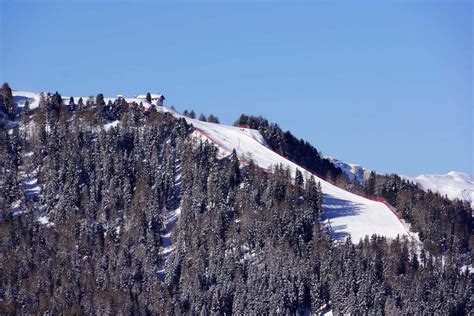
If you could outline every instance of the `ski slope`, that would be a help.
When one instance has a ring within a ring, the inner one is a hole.
[[[324,197],[323,203],[324,219],[331,228],[336,239],[350,236],[355,243],[367,235],[377,234],[389,238],[394,238],[398,235],[403,236],[408,236],[408,232],[405,226],[391,210],[388,206],[380,202],[370,200],[344,190],[314,175],[316,180],[320,182]],[[196,129],[195,133],[197,137],[207,139],[215,144],[220,148],[222,155],[229,155],[234,148],[238,155],[244,160],[253,159],[256,164],[264,169],[271,170],[272,167],[280,164],[290,169],[294,175],[298,168],[305,177],[312,176],[310,172],[278,154],[266,146],[264,139],[260,133],[256,130],[206,122],[185,117],[167,107],[160,107],[161,110],[169,112],[175,116],[185,118],[188,123],[193,125]]]
[[[324,217],[334,233],[336,238],[351,236],[352,240],[356,242],[366,235],[378,234],[390,238],[394,238],[398,235],[408,235],[405,227],[387,206],[380,202],[372,201],[344,190],[315,176],[316,180],[320,182],[324,197],[323,203]],[[290,169],[293,174],[299,169],[307,177],[311,176],[311,173],[266,147],[261,136],[258,131],[202,122],[187,118],[188,123],[192,124],[206,135],[210,140],[214,142],[226,152],[231,152],[234,148],[240,157],[251,158],[262,168],[269,170],[274,166],[280,164]]]
[[[324,220],[330,227],[336,239],[351,236],[354,243],[368,235],[376,234],[390,238],[394,238],[398,235],[403,236],[408,236],[408,232],[405,226],[391,210],[388,206],[380,202],[370,200],[344,190],[314,175],[315,179],[321,183],[324,198],[323,202]],[[214,143],[220,150],[221,156],[228,156],[234,148],[243,162],[252,159],[260,167],[269,170],[273,167],[280,164],[290,169],[294,175],[298,168],[305,177],[312,176],[310,172],[281,156],[269,148],[261,134],[256,130],[200,121],[186,117],[167,107],[157,107],[159,111],[169,112],[175,117],[184,119],[195,127],[194,136]],[[29,100],[30,104],[38,104],[39,95],[28,93],[23,95],[22,92],[14,91],[15,98],[21,99],[22,97],[35,100]],[[142,102],[144,107],[151,106],[146,100],[126,99],[128,101]]]

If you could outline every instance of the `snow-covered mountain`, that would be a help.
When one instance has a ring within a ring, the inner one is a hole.
[[[363,183],[369,176],[371,171],[364,167],[357,165],[358,164],[346,163],[333,157],[325,157],[330,160],[333,164],[341,169],[343,173],[351,182],[355,180],[359,183]]]
[[[407,227],[388,206],[381,202],[370,200],[344,190],[320,178],[270,149],[266,144],[261,134],[256,130],[206,122],[201,121],[184,116],[170,108],[160,106],[157,110],[168,112],[178,118],[183,118],[195,127],[194,136],[214,143],[220,150],[221,156],[228,156],[234,148],[243,163],[251,159],[262,168],[269,170],[276,165],[282,165],[289,168],[294,175],[298,168],[306,177],[313,176],[320,182],[324,196],[323,206],[325,221],[332,230],[336,238],[351,236],[353,241],[357,242],[366,235],[376,234],[390,238],[394,238],[398,235],[403,236],[409,236]],[[15,101],[28,100],[31,108],[36,107],[39,99],[39,94],[18,91],[14,91]],[[151,105],[146,100],[133,98],[126,101],[141,102],[145,108]],[[120,122],[113,122],[107,126],[112,126]],[[87,96],[82,98],[87,101]]]
[[[431,175],[421,175],[414,178],[406,178],[418,184],[425,190],[429,190],[445,195],[450,199],[457,199],[469,202],[474,209],[474,178],[467,174],[453,171],[443,175],[439,175],[435,174]]]
[[[390,208],[383,203],[370,200],[344,190],[312,174],[308,171],[278,154],[266,146],[263,138],[257,130],[236,127],[204,122],[186,117],[187,122],[195,126],[198,137],[203,137],[216,144],[224,155],[228,155],[234,148],[243,161],[251,158],[261,167],[268,170],[279,164],[289,168],[294,174],[298,168],[307,177],[312,175],[320,182],[324,196],[323,207],[325,215],[325,220],[330,226],[336,237],[344,237],[350,235],[355,242],[367,235],[376,234],[392,238],[409,234],[407,228]],[[181,117],[178,113],[173,111],[173,115]],[[173,110],[162,108],[167,112]]]
[[[321,184],[324,195],[323,207],[325,214],[325,221],[332,229],[336,237],[351,236],[353,240],[357,241],[367,235],[377,234],[392,238],[398,235],[409,235],[406,225],[402,222],[390,208],[381,202],[373,201],[346,191],[314,175]],[[214,143],[220,150],[221,156],[228,156],[234,148],[244,163],[251,159],[262,168],[269,170],[274,166],[280,164],[289,168],[294,174],[298,168],[306,177],[311,176],[311,172],[278,154],[268,147],[262,135],[256,130],[206,122],[186,117],[168,107],[158,107],[159,110],[167,112],[178,118],[183,118],[195,127],[194,136]],[[422,175],[414,178],[404,177],[405,179],[415,182],[425,190],[429,190],[445,195],[451,199],[459,199],[470,202],[474,208],[474,181],[472,176],[457,172],[451,172],[446,175]],[[332,157],[328,157],[351,181],[355,180],[362,184],[372,171],[359,165],[347,163]],[[30,92],[14,91],[13,93],[15,101],[22,108],[27,100],[32,110],[39,105],[39,94]],[[140,102],[146,107],[152,105],[144,99],[126,98],[128,102]],[[117,121],[106,124],[105,128],[112,127],[120,123]],[[115,98],[106,98],[105,101],[112,100]],[[82,98],[87,101],[87,96]]]
[[[419,185],[423,190],[427,191],[429,190],[446,196],[452,200],[456,199],[469,202],[472,208],[474,208],[474,180],[473,176],[464,173],[452,171],[447,174],[443,175],[434,174],[422,175],[412,178],[414,177],[401,176],[405,179],[413,182]],[[371,170],[356,164],[346,163],[335,158],[331,157],[326,157],[343,171],[344,175],[351,181],[355,180],[362,183],[369,177]]]

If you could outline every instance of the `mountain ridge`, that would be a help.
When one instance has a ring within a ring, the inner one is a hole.
[[[474,177],[466,173],[455,171],[451,171],[445,174],[424,174],[412,177],[400,175],[402,178],[412,182],[420,186],[423,190],[435,192],[447,197],[451,200],[459,200],[468,202],[474,209]],[[333,157],[326,157],[329,159],[337,166],[341,169],[349,181],[357,181],[359,184],[363,184],[367,180],[370,175],[371,170],[357,164],[347,163]]]
[[[344,190],[320,178],[311,172],[273,151],[266,143],[260,132],[249,128],[230,126],[202,121],[184,116],[173,109],[163,106],[156,106],[159,111],[167,112],[178,118],[182,118],[195,127],[195,135],[199,138],[203,137],[209,139],[217,145],[221,152],[221,156],[227,156],[235,149],[242,162],[252,158],[262,169],[269,170],[279,165],[289,168],[294,177],[298,169],[307,178],[314,176],[321,184],[324,196],[323,207],[325,211],[324,220],[331,228],[336,238],[351,236],[354,243],[366,237],[375,234],[392,238],[399,236],[411,236],[407,224],[400,220],[398,216],[386,205],[379,201],[369,199]],[[30,92],[14,91],[14,96],[23,100],[30,98],[31,109],[39,104],[39,95]],[[124,98],[129,102],[140,103],[145,109],[156,105],[144,99],[130,98]],[[114,98],[104,98],[105,103]],[[63,102],[67,101],[70,97],[64,97]],[[77,100],[80,97],[73,97]]]
[[[106,98],[102,96],[67,100],[58,93],[43,95],[31,94],[17,95],[13,107],[6,87],[0,93],[0,154],[5,164],[0,170],[0,219],[5,232],[1,239],[6,258],[5,291],[6,310],[12,313],[27,299],[27,311],[74,311],[108,313],[138,310],[151,313],[217,313],[221,314],[274,313],[373,313],[403,314],[423,310],[443,313],[468,310],[468,283],[473,245],[471,209],[465,203],[453,202],[438,194],[423,191],[418,186],[396,175],[377,175],[372,172],[363,184],[347,181],[344,174],[310,144],[262,118],[240,117],[238,126],[216,125],[217,117],[208,123],[205,116],[196,121],[194,111],[188,116],[140,98]],[[436,299],[447,294],[454,298],[449,305],[418,304]],[[24,284],[44,284],[42,288],[30,288]],[[429,286],[430,294],[416,290]],[[78,295],[68,301],[68,293]],[[118,300],[109,306],[112,297]]]

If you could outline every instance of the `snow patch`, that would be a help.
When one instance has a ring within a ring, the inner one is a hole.
[[[24,108],[26,101],[28,101],[30,109],[34,109],[38,107],[39,105],[40,95],[41,94],[37,93],[22,91],[17,91],[13,90],[12,93],[15,104],[16,103],[19,108]]]
[[[40,186],[38,184],[38,180],[36,179],[30,179],[32,180],[27,180],[23,182],[25,189],[26,196],[29,198],[31,198],[40,194],[41,190]]]
[[[118,120],[114,120],[116,121],[113,121],[109,123],[104,124],[104,129],[107,131],[119,125],[120,123],[120,121]]]
[[[41,224],[41,225],[45,225],[46,227],[50,227],[54,225],[54,223],[50,222],[49,217],[45,215],[41,216],[40,215],[37,219],[37,222]]]

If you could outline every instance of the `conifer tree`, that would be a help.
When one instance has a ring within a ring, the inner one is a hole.
[[[368,196],[372,196],[375,194],[376,176],[375,172],[372,171],[366,183],[365,188],[365,192]]]
[[[3,110],[7,113],[10,119],[13,120],[15,116],[14,103],[14,101],[11,88],[7,82],[4,82],[0,90],[0,106],[2,106]]]
[[[219,124],[220,123],[218,118],[212,114],[210,114],[207,119],[208,122],[215,123]]]
[[[98,105],[102,106],[106,104],[104,100],[104,97],[102,93],[98,93],[95,100],[95,104]]]

